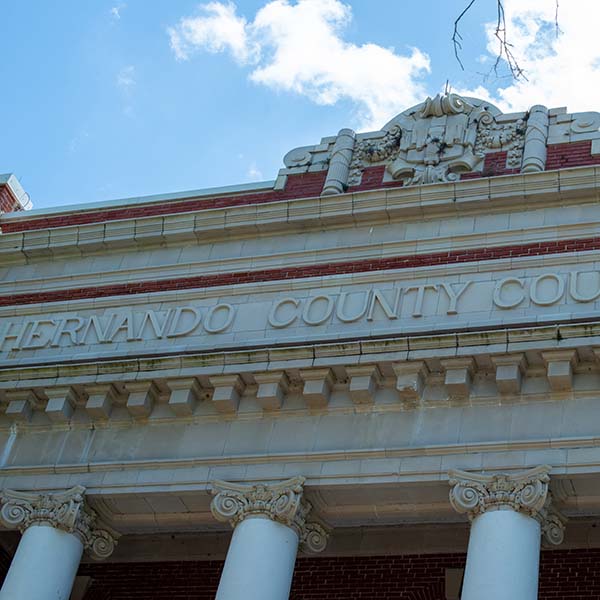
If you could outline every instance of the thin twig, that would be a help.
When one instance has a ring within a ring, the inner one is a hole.
[[[502,61],[507,63],[512,78],[516,80],[527,80],[524,71],[520,66],[513,52],[513,46],[508,40],[506,26],[506,21],[503,0],[497,0],[497,22],[494,34],[499,43],[499,50],[496,57],[496,60],[490,72],[493,71],[496,77],[500,77],[498,70]],[[471,9],[476,0],[470,0],[469,2],[454,22],[454,27],[452,39],[455,57],[460,66],[463,71],[465,70],[464,65],[461,59],[460,55],[463,48],[462,44],[463,38],[460,32],[459,26],[466,13]],[[558,24],[558,16],[559,0],[555,0],[556,4],[555,22],[557,34],[561,33]]]
[[[558,38],[561,33],[562,35],[562,30],[560,29],[558,16],[559,10],[559,0],[556,0],[555,7],[555,27],[556,37]]]
[[[459,23],[468,10],[472,7],[476,0],[471,0],[464,10],[463,10],[454,23],[454,29],[452,37],[452,40],[454,48],[454,53],[457,61],[464,72],[464,66],[460,58],[459,51],[462,50],[462,46],[461,42],[463,38],[458,29]]]
[[[527,78],[524,73],[512,51],[513,45],[508,42],[507,35],[505,13],[502,0],[497,0],[497,22],[494,36],[499,40],[499,49],[493,69],[494,73],[498,76],[498,68],[502,59],[506,62],[512,76],[515,80],[523,79],[527,81]]]

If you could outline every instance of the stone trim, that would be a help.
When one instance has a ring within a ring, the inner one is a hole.
[[[449,475],[449,483],[452,487],[450,494],[450,501],[454,509],[459,513],[466,514],[471,521],[485,512],[499,510],[511,510],[519,512],[540,522],[542,533],[550,544],[557,545],[563,541],[565,521],[551,505],[551,498],[548,488],[552,466],[542,465],[519,473],[509,474],[480,475],[459,470],[450,470]]]
[[[578,200],[587,194],[593,199],[599,175],[593,165],[551,171],[523,174],[513,174],[407,188],[381,186],[377,189],[357,191],[329,196],[319,196],[321,188],[314,183],[298,184],[296,192],[282,197],[269,198],[270,192],[241,196],[241,203],[230,202],[232,198],[208,198],[149,207],[126,207],[122,209],[92,213],[85,212],[23,220],[12,218],[1,221],[3,237],[0,249],[14,257],[19,254],[40,256],[51,253],[56,246],[63,252],[95,251],[115,242],[123,246],[161,244],[167,241],[187,239],[222,239],[224,229],[231,234],[253,233],[266,227],[271,232],[278,230],[287,232],[296,227],[305,227],[311,224],[320,228],[327,224],[370,222],[374,220],[428,215],[432,210],[437,215],[455,215],[458,209],[489,213],[491,208],[508,208],[518,206],[524,196],[534,195],[538,206],[545,202],[554,205]],[[305,176],[318,176],[322,186],[324,174],[310,173]],[[256,205],[249,211],[248,204]]]
[[[327,543],[328,534],[319,523],[306,521],[313,506],[303,498],[303,485],[306,480],[302,477],[295,477],[278,483],[249,485],[219,481],[213,482],[211,491],[213,498],[211,505],[211,512],[218,521],[227,522],[234,528],[246,518],[265,517],[292,528],[297,532],[301,549],[310,553],[317,553],[323,551]]]
[[[250,205],[290,199],[319,196],[325,179],[325,171],[316,173],[289,175],[285,190],[265,189],[256,189],[237,194],[208,194],[198,197],[192,195],[188,198],[153,204],[138,205],[132,204],[117,208],[109,207],[103,210],[96,208],[90,211],[74,212],[71,207],[65,207],[68,212],[61,214],[50,214],[22,220],[13,219],[2,221],[2,229],[4,233],[10,233],[120,220],[186,213],[197,211]]]
[[[379,271],[411,269],[431,266],[450,265],[469,262],[481,262],[522,257],[542,256],[596,250],[600,250],[600,236],[580,239],[568,239],[493,247],[466,249],[425,254],[413,254],[401,256],[328,263],[237,272],[223,273],[190,277],[170,278],[129,283],[23,293],[0,296],[0,306],[6,306],[68,301],[115,296],[123,296],[199,288],[216,287],[270,281],[318,277]]]
[[[259,390],[247,389],[245,381],[287,381],[300,376],[305,388],[296,390],[306,404],[286,406],[285,391],[276,389],[278,405],[269,407],[274,416],[289,411],[327,410],[332,390],[346,391],[353,400],[371,403],[369,411],[417,410],[424,406],[450,406],[455,402],[466,403],[471,399],[478,404],[512,403],[516,401],[567,401],[589,395],[590,389],[580,378],[582,370],[600,373],[600,361],[573,362],[569,382],[556,391],[550,385],[553,372],[546,368],[547,387],[525,385],[530,377],[539,378],[543,374],[539,366],[529,374],[522,354],[526,350],[541,363],[543,356],[557,356],[557,348],[577,342],[587,356],[600,355],[595,346],[600,338],[600,322],[524,329],[473,332],[469,333],[278,348],[226,353],[115,361],[98,370],[99,362],[61,367],[13,367],[0,374],[0,398],[6,407],[4,429],[17,422],[20,427],[42,429],[67,425],[88,427],[91,422],[106,422],[114,406],[124,406],[126,401],[114,386],[156,391],[166,381],[177,381],[191,387],[182,389],[184,404],[180,403],[177,391],[162,390],[161,397],[171,410],[154,414],[155,402],[146,402],[143,392],[139,403],[130,395],[126,406],[134,418],[138,409],[144,408],[143,419],[153,415],[155,422],[213,419],[217,414],[194,411],[198,404],[207,403],[228,418],[237,416],[241,396],[257,396],[256,406],[244,411],[244,418],[262,418],[267,396],[259,397]],[[79,389],[76,404],[69,407],[73,411],[85,411],[90,420],[64,419],[31,420],[35,412],[49,417],[45,399],[67,388]],[[371,401],[380,388],[395,391],[398,402],[379,405]],[[424,359],[453,354],[460,348],[460,358],[442,359],[440,371],[429,372]],[[478,374],[484,374],[489,384],[495,378],[498,394],[490,393],[489,386],[482,394]],[[515,361],[518,388],[508,386],[513,380],[501,369]],[[468,379],[463,396],[456,396],[457,386],[465,386],[454,375],[464,372]],[[480,356],[489,357],[492,367],[474,368]],[[336,412],[354,411],[355,406],[350,402],[336,405]],[[122,419],[111,426],[129,426],[129,421]],[[472,373],[467,369],[452,369],[463,364],[472,365]],[[512,346],[519,347],[521,352],[510,352]],[[508,346],[508,354],[496,352]],[[335,364],[339,377],[331,370]],[[132,373],[138,374],[133,382]]]
[[[97,514],[84,503],[85,488],[81,486],[76,486],[66,491],[49,494],[44,494],[7,490],[0,491],[0,520],[5,527],[16,528],[23,533],[30,526],[43,525],[56,528],[77,536],[90,556],[97,560],[108,558],[112,553],[116,544],[115,535],[104,529],[96,529]]]

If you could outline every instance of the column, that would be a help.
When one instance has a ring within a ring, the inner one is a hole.
[[[479,475],[456,470],[450,472],[450,502],[459,513],[466,513],[471,521],[471,527],[461,600],[504,600],[509,597],[521,600],[537,600],[541,533],[550,544],[561,544],[564,534],[564,520],[551,506],[551,499],[548,489],[550,466],[541,466],[516,474]]]
[[[215,600],[243,600],[258,598],[262,600],[286,600],[289,595],[298,547],[306,551],[315,553],[324,550],[327,540],[327,533],[319,523],[306,521],[312,507],[303,497],[304,478],[298,477],[278,483],[269,485],[258,484],[250,485],[230,483],[220,481],[213,484],[211,510],[217,520],[230,523],[234,530]]]
[[[70,595],[83,551],[87,550],[93,558],[100,559],[110,556],[116,543],[110,532],[95,527],[97,517],[94,511],[84,505],[84,487],[76,486],[66,491],[53,494],[43,494],[5,490],[0,493],[0,520],[5,527],[20,529],[22,536],[0,593],[0,600],[68,600]]]

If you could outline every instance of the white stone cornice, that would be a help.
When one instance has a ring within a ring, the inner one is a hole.
[[[303,498],[304,477],[295,477],[278,483],[249,485],[219,481],[213,482],[211,492],[214,496],[211,505],[211,512],[218,521],[230,523],[233,528],[246,518],[265,517],[292,528],[297,532],[301,549],[313,553],[321,552],[326,546],[328,534],[320,524],[306,521],[313,506]]]
[[[450,470],[449,475],[449,483],[452,487],[450,494],[450,501],[454,509],[460,513],[466,513],[471,520],[487,511],[500,510],[513,510],[540,521],[542,532],[548,542],[554,545],[562,543],[564,535],[564,520],[551,505],[551,497],[548,491],[550,466],[543,465],[519,473],[509,474],[480,475],[459,470]]]
[[[112,553],[116,544],[115,537],[109,531],[95,528],[97,517],[96,512],[85,506],[84,499],[85,488],[81,486],[76,486],[68,490],[51,494],[44,494],[6,490],[0,491],[0,520],[6,527],[15,528],[23,532],[30,526],[39,525],[50,526],[67,532],[77,536],[92,558],[99,560],[109,557]]]

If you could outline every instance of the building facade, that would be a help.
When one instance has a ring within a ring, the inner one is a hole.
[[[600,162],[600,113],[535,106],[525,113],[503,114],[488,102],[447,93],[404,111],[377,132],[357,133],[347,128],[315,145],[290,150],[276,181],[40,211],[24,211],[29,200],[13,176],[0,176],[0,444],[0,571],[4,576],[0,600],[248,599],[275,600],[413,600],[590,599],[600,597]]]

